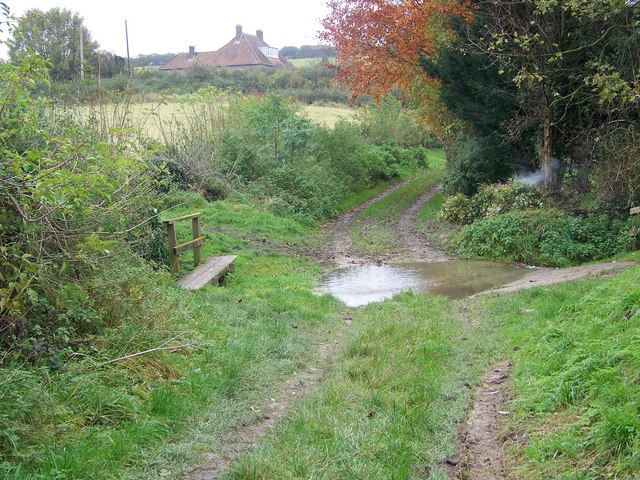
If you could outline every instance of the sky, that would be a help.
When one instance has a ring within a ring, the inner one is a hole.
[[[141,0],[5,0],[15,17],[32,8],[44,11],[57,7],[77,12],[84,20],[84,24],[102,49],[126,57],[125,19],[128,25],[130,53],[132,58],[140,54],[186,52],[191,45],[195,46],[197,51],[213,51],[220,48],[235,36],[235,26],[241,24],[245,33],[255,34],[257,29],[263,30],[265,42],[273,47],[310,45],[321,43],[316,36],[321,27],[319,20],[327,15],[326,0],[201,0],[155,1]],[[0,50],[0,56],[6,58],[6,50]]]

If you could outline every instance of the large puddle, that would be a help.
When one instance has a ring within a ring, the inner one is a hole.
[[[463,298],[485,290],[491,289],[522,278],[527,272],[526,268],[486,262],[456,261],[454,262],[416,263],[392,265],[369,265],[335,269],[327,274],[321,286],[322,292],[330,294],[339,299],[348,306],[355,307],[384,300],[404,291],[412,291],[419,294],[439,294],[454,298]]]

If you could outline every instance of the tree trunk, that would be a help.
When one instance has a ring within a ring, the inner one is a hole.
[[[553,142],[552,127],[552,114],[551,109],[548,109],[544,117],[542,137],[539,146],[539,150],[540,162],[543,175],[543,187],[545,191],[550,191],[554,188],[556,181],[556,173],[554,170],[556,167],[553,162],[552,149]]]

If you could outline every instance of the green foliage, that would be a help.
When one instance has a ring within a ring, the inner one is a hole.
[[[404,107],[401,100],[390,94],[378,104],[372,104],[365,106],[362,112],[358,115],[357,120],[361,126],[363,134],[369,143],[380,145],[392,145],[402,147],[420,145],[431,148],[439,146],[435,138],[420,121],[415,112]]]
[[[36,56],[15,67],[7,64],[0,66],[3,102],[0,106],[0,127],[2,139],[0,171],[0,340],[0,349],[21,348],[34,363],[48,357],[71,342],[73,336],[94,333],[104,324],[104,312],[93,304],[83,282],[90,281],[100,265],[116,251],[137,248],[142,255],[152,255],[157,245],[158,226],[145,221],[152,214],[156,199],[157,176],[135,144],[128,141],[129,134],[125,129],[113,130],[104,135],[77,122],[63,110],[56,109],[47,100],[35,100],[29,95],[44,75],[44,66]]]
[[[513,174],[514,168],[511,155],[511,148],[500,144],[498,140],[489,136],[485,137],[472,137],[466,134],[459,134],[446,148],[447,165],[444,181],[445,192],[451,194],[461,193],[467,195],[473,195],[482,184],[504,182]]]
[[[253,414],[250,406],[273,394],[273,385],[282,383],[303,365],[308,365],[328,329],[341,328],[334,300],[311,293],[320,271],[308,262],[278,254],[272,247],[306,240],[313,231],[293,219],[238,202],[204,202],[201,196],[184,192],[176,200],[183,204],[169,215],[176,216],[196,210],[203,212],[201,230],[208,240],[203,247],[204,258],[226,250],[241,254],[236,267],[241,274],[227,277],[224,288],[192,292],[176,289],[172,277],[153,273],[138,257],[121,253],[101,259],[100,268],[92,278],[67,287],[61,294],[75,298],[74,316],[79,317],[88,309],[95,310],[109,327],[67,346],[67,352],[58,351],[56,368],[42,368],[19,362],[0,365],[0,476],[10,478],[111,478],[115,476],[148,477],[148,472],[142,470],[148,454],[177,440],[177,433],[186,431],[206,412],[217,419],[199,440],[206,443],[227,433],[237,421],[250,422]],[[185,345],[174,352],[157,351],[116,362],[106,362],[134,353],[162,346]],[[178,468],[174,458],[163,465],[169,472]],[[186,224],[179,234],[190,234],[190,226]],[[192,452],[182,462],[196,461]],[[202,451],[201,444],[193,451]]]
[[[544,0],[529,0],[517,2],[499,0],[494,2],[475,2],[475,22],[453,21],[453,41],[442,42],[436,54],[423,62],[428,74],[438,77],[441,83],[440,96],[456,119],[450,126],[453,134],[447,149],[449,163],[446,181],[446,192],[472,195],[481,183],[502,181],[521,168],[543,168],[545,189],[557,190],[562,174],[567,172],[575,178],[591,178],[592,182],[565,183],[563,193],[572,200],[577,196],[595,192],[602,201],[632,204],[638,201],[638,161],[637,116],[639,58],[636,54],[639,35],[640,10],[636,2],[617,0],[563,2]],[[554,168],[552,157],[560,162],[562,169]]]
[[[398,177],[405,172],[427,168],[427,151],[420,146],[371,145],[365,137],[359,124],[340,121],[332,129],[314,124],[299,113],[301,108],[281,96],[245,97],[224,95],[216,89],[210,88],[195,93],[184,106],[185,120],[174,122],[163,130],[164,146],[160,161],[165,161],[175,183],[184,188],[192,187],[205,193],[208,198],[223,198],[234,190],[242,191],[280,213],[294,214],[305,221],[317,221],[335,216],[337,205],[350,194],[371,186],[378,181]]]
[[[494,184],[481,186],[476,194],[470,197],[463,194],[458,194],[447,198],[442,207],[440,215],[447,222],[458,225],[465,225],[514,210],[522,210],[542,208],[552,205],[552,202],[537,190],[514,181],[506,184]]]
[[[625,252],[630,243],[628,224],[601,214],[582,218],[573,218],[559,211],[548,209],[538,210],[511,211],[505,214],[478,221],[463,228],[454,243],[462,256],[546,266],[568,266],[609,257]]]
[[[284,165],[270,171],[261,182],[264,194],[270,203],[270,209],[277,213],[297,218],[304,222],[313,223],[335,216],[338,203],[347,196],[346,187],[340,179],[321,165],[317,164],[311,164],[306,168],[300,168],[300,165]]]

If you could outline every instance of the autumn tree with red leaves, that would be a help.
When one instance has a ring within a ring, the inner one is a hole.
[[[404,92],[410,92],[416,85],[437,83],[426,75],[420,64],[420,57],[433,55],[439,42],[445,35],[448,14],[456,14],[470,19],[470,10],[466,2],[439,0],[329,0],[330,15],[321,22],[325,30],[320,34],[321,38],[334,46],[337,53],[339,65],[337,80],[348,86],[354,96],[366,94],[378,98],[396,86]]]

